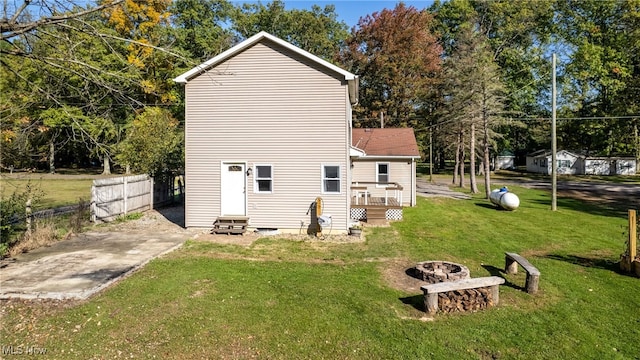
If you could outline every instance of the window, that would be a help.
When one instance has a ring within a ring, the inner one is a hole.
[[[547,165],[546,160],[548,159],[540,159],[540,167],[546,167]]]
[[[273,174],[271,165],[255,165],[255,172],[256,173],[255,180],[255,193],[271,193],[273,190]]]
[[[558,168],[570,168],[571,166],[571,161],[569,160],[557,160]]]
[[[324,165],[323,168],[323,189],[322,187],[324,193],[340,193],[341,188],[340,171],[340,167],[335,165]]]
[[[384,183],[386,185],[389,181],[389,169],[390,167],[389,163],[377,163],[376,166],[376,180],[379,184],[377,185],[383,185],[380,183]]]

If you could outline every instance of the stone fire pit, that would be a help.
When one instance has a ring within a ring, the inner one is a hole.
[[[417,264],[415,268],[415,274],[417,278],[429,283],[435,283],[453,281],[470,278],[470,273],[468,268],[463,265],[455,263],[443,261],[425,261]]]

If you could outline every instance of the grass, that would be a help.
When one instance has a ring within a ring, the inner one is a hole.
[[[420,198],[416,207],[405,209],[405,220],[388,227],[366,228],[367,242],[346,244],[320,241],[298,241],[264,238],[247,247],[190,241],[181,249],[149,263],[145,268],[91,299],[73,306],[15,302],[3,303],[1,337],[4,344],[23,344],[47,348],[47,355],[57,358],[238,358],[415,359],[419,358],[520,359],[637,359],[640,348],[640,280],[617,272],[617,262],[624,248],[626,218],[615,211],[560,198],[558,212],[548,211],[548,193],[510,186],[520,196],[521,206],[516,212],[499,211],[478,196],[468,201]],[[393,285],[388,276],[403,277],[403,265],[433,259],[465,263],[473,277],[496,275],[505,277],[499,306],[483,312],[425,317],[420,291],[407,291]],[[524,274],[510,275],[502,273],[505,251],[519,252],[541,270],[540,291],[535,297],[523,292]]]
[[[0,195],[3,199],[10,196],[15,192],[23,192],[29,184],[32,188],[42,195],[35,204],[35,210],[52,208],[69,205],[77,205],[80,198],[87,200],[91,199],[91,188],[93,180],[86,178],[51,179],[42,177],[20,178],[10,178],[3,175],[0,179]]]

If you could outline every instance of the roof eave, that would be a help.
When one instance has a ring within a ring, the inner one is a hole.
[[[365,157],[366,155],[366,154],[363,150],[358,148],[354,146],[350,146],[350,157]]]
[[[406,155],[402,156],[394,155],[366,155],[361,158],[368,159],[418,159],[422,157],[418,155]]]

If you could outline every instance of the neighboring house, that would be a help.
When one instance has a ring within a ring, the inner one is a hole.
[[[413,129],[409,128],[353,128],[352,133],[352,146],[356,151],[352,156],[352,182],[355,187],[367,185],[367,196],[382,198],[389,195],[389,191],[399,191],[400,206],[414,206],[416,202],[416,161],[421,158]]]
[[[585,175],[610,175],[611,171],[611,162],[609,158],[605,157],[586,157],[585,160]]]
[[[503,150],[500,154],[496,156],[495,166],[495,170],[508,169],[514,169],[515,167],[515,155],[511,152],[507,150]]]
[[[631,157],[585,157],[585,174],[590,175],[632,175],[636,174],[637,168],[637,163],[635,158]]]
[[[569,175],[584,174],[584,157],[565,150],[561,150],[556,152],[557,168],[557,173],[561,175]],[[549,175],[552,171],[552,152],[549,150],[539,150],[526,156],[526,168],[528,172],[539,173]]]
[[[558,174],[587,175],[634,175],[637,170],[636,159],[631,157],[593,157],[580,155],[563,150],[556,153],[558,170]],[[546,174],[551,174],[551,161],[552,155],[550,150],[541,150],[530,154],[526,156],[527,172],[532,172]]]
[[[176,78],[176,82],[185,84],[185,174],[186,188],[185,223],[187,227],[211,227],[215,220],[224,217],[247,217],[251,228],[265,228],[306,233],[314,219],[314,202],[319,196],[322,200],[322,214],[331,216],[331,230],[335,233],[347,232],[350,220],[351,190],[351,133],[352,105],[357,102],[357,76],[265,32],[261,32]]]
[[[611,158],[611,170],[614,170],[610,173],[617,175],[634,175],[638,172],[637,163],[637,159],[632,157],[619,157],[617,158]]]

